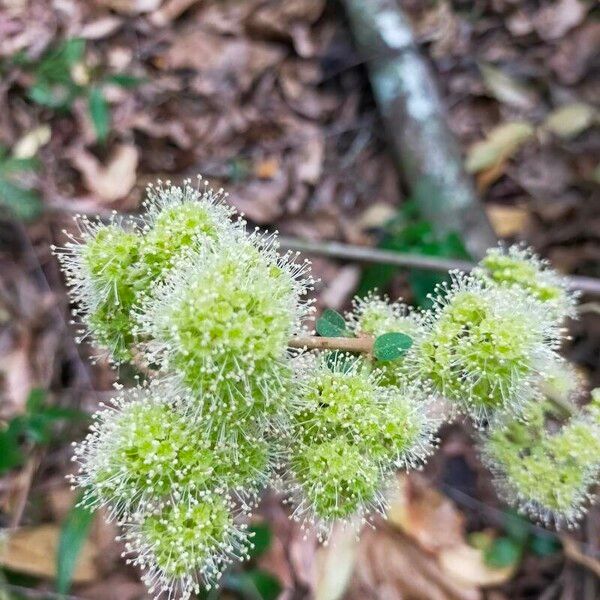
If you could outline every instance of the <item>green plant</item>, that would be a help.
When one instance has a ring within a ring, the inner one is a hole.
[[[90,117],[94,127],[98,142],[105,142],[110,129],[110,109],[104,93],[105,86],[109,84],[130,88],[139,84],[141,79],[125,74],[108,75],[100,69],[88,67],[85,63],[85,39],[71,38],[65,40],[45,53],[39,61],[33,61],[23,56],[18,56],[16,62],[29,71],[34,79],[28,89],[27,95],[33,102],[60,112],[68,112],[76,99],[81,97],[86,100]]]
[[[31,449],[36,446],[48,444],[54,440],[55,425],[62,421],[80,420],[83,415],[79,411],[45,404],[46,394],[44,390],[36,388],[31,391],[27,400],[25,412],[10,419],[4,428],[0,428],[0,475],[9,470],[23,465],[26,459],[25,448]]]
[[[561,278],[527,252],[498,250],[487,256],[502,257],[502,276],[489,276],[495,270],[487,259],[471,276],[454,272],[431,296],[431,309],[416,311],[373,294],[355,301],[347,316],[328,309],[316,320],[316,336],[304,324],[313,310],[306,296],[313,286],[308,263],[278,253],[276,237],[246,232],[244,223],[222,202],[222,194],[183,185],[151,187],[142,226],[115,217],[103,224],[80,219],[80,234],[57,251],[87,328],[116,361],[132,360],[151,380],[138,388],[120,391],[110,407],[101,409],[90,434],[74,451],[80,468],[73,481],[87,490],[82,501],[91,507],[106,506],[122,527],[131,561],[145,567],[145,580],[156,595],[187,598],[202,587],[213,587],[233,557],[244,558],[251,554],[253,533],[245,526],[261,490],[274,483],[295,507],[292,516],[326,539],[335,521],[357,528],[386,507],[386,486],[395,468],[419,469],[435,447],[435,433],[442,420],[463,412],[482,430],[482,452],[509,500],[537,518],[560,525],[573,523],[584,512],[592,482],[598,476],[599,399],[579,412],[568,397],[560,399],[560,419],[554,408],[561,394],[572,394],[577,381],[557,355],[564,317],[572,314],[575,301]],[[505,561],[520,551],[511,540],[499,543],[494,560]],[[560,421],[565,411],[573,414],[558,430],[546,427],[549,418]],[[254,582],[231,583],[239,593],[250,593]],[[444,414],[436,401],[443,395],[451,409]],[[529,260],[534,267],[527,277],[517,276]],[[539,293],[550,277],[554,293]]]
[[[13,215],[22,220],[27,221],[35,219],[41,212],[42,206],[39,194],[25,184],[25,176],[35,172],[38,166],[37,160],[29,158],[17,158],[9,156],[7,149],[0,144],[0,207],[4,207]]]

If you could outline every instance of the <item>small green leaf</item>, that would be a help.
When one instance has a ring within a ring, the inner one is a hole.
[[[83,491],[79,495],[62,525],[57,554],[56,589],[61,594],[67,594],[70,588],[73,574],[79,554],[88,535],[89,530],[94,518],[94,513],[84,506],[77,506],[83,496]]]
[[[514,540],[508,537],[501,537],[496,539],[484,554],[485,563],[490,567],[499,568],[504,568],[516,564],[521,558],[523,551],[523,546]]]
[[[529,523],[515,511],[509,511],[505,513],[503,526],[506,533],[510,538],[521,544],[525,543],[529,536]]]
[[[20,466],[25,462],[25,458],[20,448],[18,431],[17,433],[10,425],[6,430],[0,432],[0,475],[12,469]]]
[[[27,412],[32,415],[40,412],[43,407],[45,400],[46,396],[46,392],[41,388],[33,388],[30,392],[27,399],[26,406]]]
[[[229,573],[225,577],[223,583],[223,587],[228,590],[236,592],[239,596],[245,600],[275,600],[281,592],[281,586],[278,580],[268,573],[261,570],[249,570],[251,571]]]
[[[413,344],[412,338],[405,334],[397,332],[391,332],[378,336],[375,340],[373,347],[373,354],[378,361],[389,361],[397,359],[403,356]]]
[[[250,553],[250,558],[257,558],[265,552],[270,547],[272,535],[269,527],[266,523],[253,524],[249,529],[250,532],[254,534],[252,538],[253,547]]]
[[[346,333],[346,324],[343,316],[336,311],[328,308],[322,314],[317,320],[316,325],[316,330],[319,335],[323,337],[344,337]]]
[[[108,105],[100,87],[92,87],[89,93],[88,104],[90,114],[96,134],[97,140],[102,143],[106,140],[109,132],[110,118],[110,113]]]
[[[551,555],[559,551],[561,547],[561,543],[556,537],[549,535],[535,535],[531,540],[529,548],[535,555],[543,557]]]
[[[126,89],[129,89],[137,87],[145,81],[145,79],[138,77],[130,75],[124,74],[116,74],[108,76],[104,79],[105,83],[114,84]]]
[[[42,212],[42,204],[38,193],[34,190],[23,188],[5,179],[0,178],[0,207],[4,206],[17,218],[26,221],[30,221],[36,218]]]

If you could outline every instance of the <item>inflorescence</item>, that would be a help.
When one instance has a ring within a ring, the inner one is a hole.
[[[58,253],[83,329],[116,364],[130,360],[150,378],[133,389],[120,389],[109,406],[102,406],[86,439],[75,446],[73,483],[84,490],[84,503],[91,508],[102,507],[121,527],[128,560],[144,570],[144,580],[155,597],[183,598],[216,584],[230,562],[246,558],[252,543],[247,522],[264,488],[274,484],[293,505],[292,516],[326,540],[335,522],[358,527],[386,509],[386,490],[396,469],[420,469],[437,445],[436,432],[443,420],[464,413],[481,429],[482,454],[507,499],[535,518],[561,526],[575,524],[592,498],[591,489],[600,472],[600,397],[579,412],[575,406],[580,378],[558,354],[567,317],[575,316],[576,298],[559,275],[527,249],[516,247],[491,249],[471,275],[456,273],[432,295],[432,309],[421,311],[376,295],[356,299],[346,317],[333,312],[317,330],[322,335],[368,339],[364,353],[291,348],[293,337],[309,335],[305,322],[312,312],[310,264],[294,254],[279,254],[277,236],[246,231],[246,224],[225,202],[226,194],[185,182],[181,188],[168,183],[150,186],[143,216],[137,220],[113,216],[105,223],[77,217],[79,230]]]

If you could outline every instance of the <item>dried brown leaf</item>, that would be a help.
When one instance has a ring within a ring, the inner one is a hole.
[[[551,112],[544,122],[544,127],[553,133],[563,138],[570,138],[575,137],[587,129],[593,124],[597,117],[594,107],[584,103],[572,103],[560,107]]]
[[[464,541],[464,517],[456,508],[452,501],[427,485],[422,477],[415,475],[410,477],[403,475],[397,478],[397,486],[394,491],[388,512],[388,519],[390,523],[399,528],[418,543],[425,550],[432,553],[438,553],[442,548],[459,544]]]
[[[532,90],[501,70],[489,64],[480,64],[480,70],[485,84],[490,93],[499,101],[514,107],[525,110],[530,110],[537,104],[538,100],[537,96]]]
[[[524,232],[528,225],[530,216],[528,211],[525,207],[519,206],[510,206],[495,204],[486,204],[486,212],[494,230],[498,237],[510,237],[515,236]]]
[[[512,156],[524,142],[528,140],[534,133],[534,129],[532,125],[525,121],[513,121],[498,126],[491,131],[485,140],[477,142],[470,147],[467,153],[465,166],[468,172],[474,173],[494,165]]]
[[[589,9],[587,4],[578,0],[560,0],[543,6],[533,15],[532,22],[539,36],[544,40],[548,41],[558,39],[562,37],[571,29],[582,23]]]
[[[81,147],[76,148],[68,154],[72,164],[81,173],[87,189],[95,193],[102,202],[112,202],[126,196],[134,186],[136,181],[138,158],[138,151],[135,145],[122,144],[115,147],[105,166],[92,154]]]
[[[54,579],[56,572],[56,556],[60,534],[60,527],[56,524],[45,524],[39,526],[14,530],[8,534],[4,544],[0,546],[0,564],[5,567],[17,572],[44,578]],[[79,555],[73,575],[73,582],[77,584],[91,582],[97,578],[97,572],[95,562],[97,551],[92,542],[86,540]]]
[[[157,9],[161,4],[163,0],[96,0],[96,3],[116,11],[116,12],[128,15],[136,15],[151,12]]]
[[[516,569],[516,565],[502,568],[493,568],[486,565],[483,552],[466,544],[461,544],[441,550],[439,557],[441,567],[446,574],[460,584],[481,587],[491,587],[499,585],[511,579]]]

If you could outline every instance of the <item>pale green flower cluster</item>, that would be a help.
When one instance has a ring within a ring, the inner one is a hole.
[[[552,422],[558,416],[553,406],[543,401],[529,404],[523,419],[512,419],[494,425],[486,435],[482,447],[483,458],[495,476],[497,485],[506,499],[517,506],[525,513],[550,525],[571,527],[584,515],[587,503],[593,499],[591,488],[600,475],[600,421],[594,404],[580,414],[572,417],[558,429]]]
[[[418,468],[432,450],[437,421],[428,414],[431,399],[427,389],[418,383],[409,384],[385,385],[382,374],[363,359],[343,354],[326,355],[320,357],[308,356],[298,360],[305,393],[300,397],[290,425],[289,491],[297,507],[293,517],[304,523],[315,524],[320,537],[327,538],[335,521],[346,520],[359,527],[366,517],[385,508],[384,487],[394,468]]]
[[[307,262],[296,262],[297,255],[279,255],[276,236],[246,231],[246,224],[223,202],[224,194],[186,184],[182,188],[168,184],[150,188],[144,215],[137,221],[112,218],[104,224],[78,218],[80,232],[58,253],[87,333],[117,361],[130,360],[156,379],[134,389],[121,390],[111,404],[98,412],[88,437],[75,447],[74,460],[80,466],[72,481],[83,489],[86,505],[103,508],[121,524],[128,560],[144,570],[144,579],[156,597],[185,598],[216,583],[231,560],[245,559],[252,544],[246,523],[262,492],[272,484],[293,504],[292,516],[325,540],[336,521],[358,527],[386,508],[386,490],[396,468],[420,469],[436,445],[435,433],[442,420],[463,413],[484,431],[483,453],[503,492],[524,510],[548,522],[572,524],[583,511],[599,469],[600,397],[558,429],[548,427],[549,401],[566,403],[574,412],[579,378],[558,355],[564,317],[573,315],[575,299],[559,276],[527,250],[491,250],[472,275],[453,273],[449,284],[437,288],[430,310],[420,311],[375,295],[356,300],[346,317],[334,312],[316,326],[321,335],[353,338],[351,349],[367,340],[367,350],[360,352],[298,350],[298,338],[308,334],[303,323],[313,309],[305,297],[313,285]],[[447,400],[451,411],[440,410],[439,397]]]

